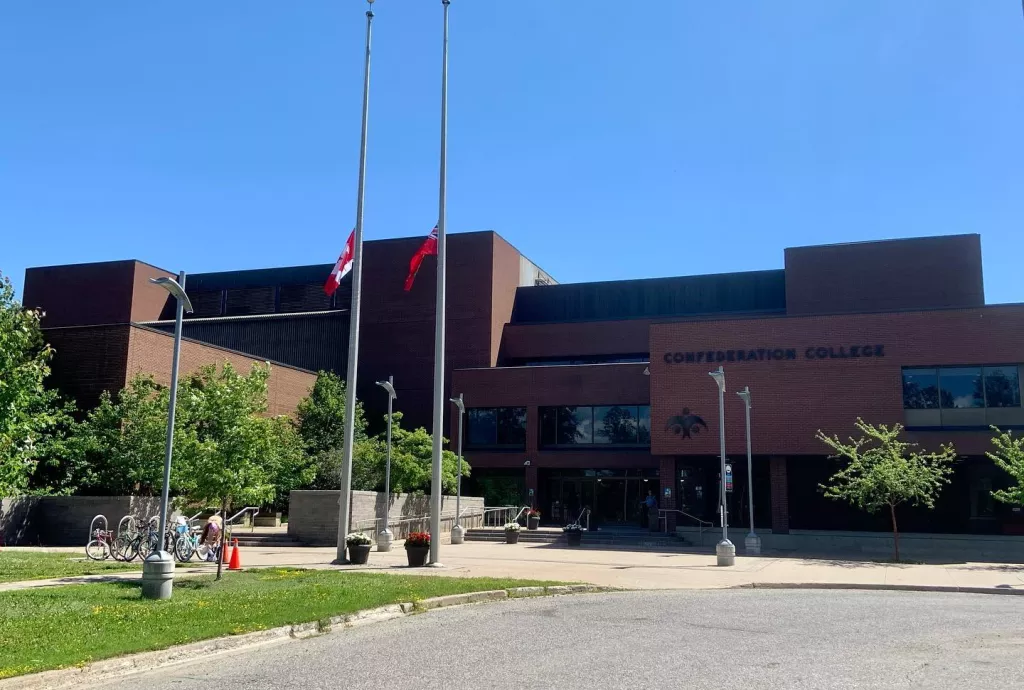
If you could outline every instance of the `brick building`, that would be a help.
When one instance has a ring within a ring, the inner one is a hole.
[[[726,373],[725,438],[735,486],[728,500],[732,525],[746,526],[748,480],[753,482],[756,525],[780,533],[798,529],[887,530],[887,520],[823,498],[818,487],[835,469],[815,431],[850,435],[855,419],[905,425],[911,438],[927,449],[951,441],[962,456],[934,511],[902,510],[901,523],[907,532],[1024,533],[1024,515],[990,497],[1008,479],[983,454],[990,449],[990,425],[1024,429],[1020,382],[1024,355],[1024,305],[985,305],[979,235],[966,235],[787,249],[783,269],[729,274],[559,285],[494,232],[450,235],[446,379],[452,395],[464,394],[467,410],[465,452],[474,472],[467,493],[496,493],[533,503],[552,524],[566,521],[588,505],[597,524],[639,521],[643,497],[652,492],[672,525],[698,519],[717,521],[719,419],[717,387],[707,372],[722,365]],[[331,299],[320,289],[332,266],[326,265],[191,275],[186,287],[197,309],[184,330],[198,358],[203,348],[277,362],[297,376],[321,369],[345,373],[349,281]],[[171,308],[162,295],[142,294],[148,276],[167,274],[137,261],[28,270],[24,302],[48,311],[43,326],[56,349],[55,376],[62,387],[85,396],[120,384],[132,371],[159,367],[167,357],[146,354],[170,327]],[[386,398],[373,382],[394,375],[400,409],[410,426],[430,426],[435,277],[430,262],[409,294],[401,289],[409,261],[422,237],[366,242],[358,393],[373,423],[380,423]],[[49,287],[69,280],[102,286],[103,303],[79,304],[73,295]],[[753,477],[747,478],[743,404],[735,392],[750,388]],[[453,436],[457,422],[447,409],[446,427]]]

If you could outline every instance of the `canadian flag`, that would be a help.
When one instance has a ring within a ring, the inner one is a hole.
[[[346,241],[345,247],[338,259],[324,286],[325,293],[330,296],[335,292],[345,275],[351,271],[353,265],[354,251],[354,229]]]
[[[423,243],[410,260],[409,268],[409,272],[405,281],[404,288],[407,292],[411,290],[416,276],[425,257],[429,255],[437,255],[438,251],[438,227],[435,225]]]

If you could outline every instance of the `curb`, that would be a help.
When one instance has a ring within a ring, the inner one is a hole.
[[[298,639],[307,639],[354,627],[395,619],[440,608],[527,597],[624,591],[620,588],[589,585],[572,585],[545,587],[526,587],[455,594],[390,605],[301,624],[283,626],[245,634],[208,639],[160,650],[135,653],[94,662],[82,666],[46,671],[0,680],[0,690],[45,689],[69,688],[111,681],[124,676],[152,671],[186,662],[202,661],[225,653]]]
[[[730,589],[779,589],[830,590],[854,590],[920,592],[962,593],[996,595],[1024,595],[1024,589],[1014,589],[994,587],[978,587],[946,585],[879,584],[881,583],[768,583],[749,583],[734,586]]]

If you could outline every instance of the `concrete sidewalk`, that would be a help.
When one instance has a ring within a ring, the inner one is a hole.
[[[822,586],[878,587],[936,589],[986,590],[1024,593],[1024,565],[995,563],[899,564],[852,560],[779,557],[737,557],[735,567],[717,567],[713,553],[675,553],[567,548],[543,544],[468,542],[461,545],[442,544],[441,555],[443,568],[407,569],[404,547],[397,543],[390,553],[372,552],[367,566],[331,566],[336,551],[332,548],[242,548],[241,556],[244,567],[293,566],[307,568],[334,568],[469,577],[488,576],[583,582],[603,586],[639,589],[694,589],[739,587]],[[139,578],[140,572],[2,584],[0,591],[92,580]],[[215,564],[187,564],[178,568],[180,575],[213,572]]]

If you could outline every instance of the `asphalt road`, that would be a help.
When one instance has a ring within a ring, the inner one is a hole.
[[[108,687],[125,689],[240,688],[372,688],[376,690],[408,688],[554,688],[565,690],[600,688],[991,688],[1012,685],[1024,676],[1024,597],[1008,596],[842,591],[748,590],[687,590],[567,596],[503,602],[448,609],[331,634],[222,656],[214,660],[129,678]]]

